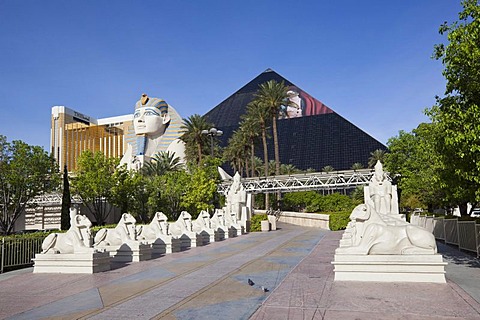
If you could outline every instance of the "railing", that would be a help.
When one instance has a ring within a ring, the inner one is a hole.
[[[1,242],[0,259],[0,273],[4,272],[5,268],[18,267],[31,265],[33,264],[32,260],[35,256],[35,254],[41,252],[41,247],[45,236],[39,236],[41,237],[17,238],[2,238]]]
[[[426,228],[428,231],[432,232],[436,239],[442,240],[447,244],[457,245],[460,249],[473,252],[477,254],[477,257],[480,257],[480,224],[478,224],[474,221],[458,221],[458,219],[447,219],[431,216],[413,214],[410,220],[411,224]]]

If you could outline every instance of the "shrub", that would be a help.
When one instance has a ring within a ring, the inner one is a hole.
[[[321,195],[314,191],[304,191],[302,192],[298,192],[288,193],[284,195],[283,200],[283,210],[288,211],[303,211],[311,204],[316,200],[321,198]]]
[[[330,212],[349,211],[353,210],[356,205],[354,201],[348,196],[337,193],[333,193],[323,197],[323,202],[321,207],[321,211]]]
[[[266,220],[268,219],[266,214],[262,214],[258,215],[253,215],[251,219],[250,231],[252,232],[256,232],[261,231],[261,222],[262,220]]]
[[[327,213],[325,214],[329,214],[329,226],[330,230],[334,231],[343,230],[345,229],[347,225],[350,220],[349,217],[351,213],[350,211],[341,211],[339,212],[333,212]]]

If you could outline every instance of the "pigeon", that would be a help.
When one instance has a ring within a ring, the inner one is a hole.
[[[252,286],[255,284],[251,279],[248,279],[248,283],[251,287]]]
[[[269,289],[268,289],[263,286],[261,288],[263,292],[269,292]]]

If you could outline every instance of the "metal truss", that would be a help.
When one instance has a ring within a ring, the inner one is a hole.
[[[331,172],[329,173],[324,172],[299,174],[253,178],[246,178],[242,179],[242,184],[246,192],[254,194],[261,193],[289,192],[315,190],[345,190],[352,189],[358,186],[367,185],[373,175],[374,171],[369,169],[363,169],[359,170],[351,170]],[[226,194],[232,182],[232,180],[222,182],[218,187],[218,193]],[[387,173],[387,179],[391,179]]]

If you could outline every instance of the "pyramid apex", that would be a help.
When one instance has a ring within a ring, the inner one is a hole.
[[[263,73],[272,72],[274,72],[271,68],[267,68]]]

